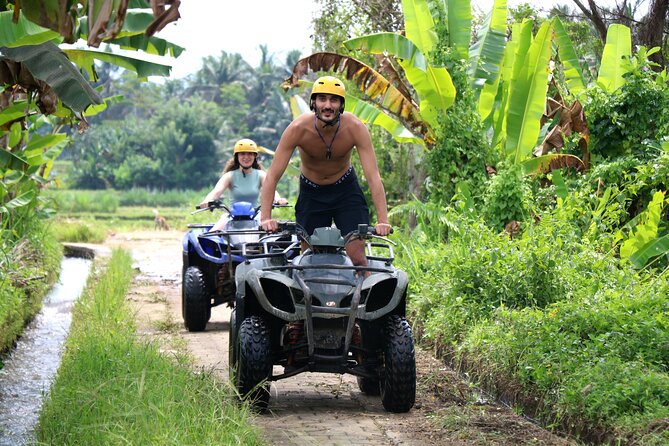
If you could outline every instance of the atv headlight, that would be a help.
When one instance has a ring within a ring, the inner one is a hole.
[[[368,293],[366,297],[366,311],[369,312],[375,311],[388,305],[393,296],[397,283],[397,279],[393,278],[389,278],[374,285]]]
[[[222,255],[218,243],[215,242],[207,238],[200,238],[200,244],[204,252],[209,255],[215,257],[220,258]]]
[[[260,282],[263,292],[272,306],[283,311],[290,313],[294,313],[295,309],[291,295],[290,289],[287,286],[280,282],[265,278],[261,278]]]

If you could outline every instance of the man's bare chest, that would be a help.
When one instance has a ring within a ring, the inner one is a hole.
[[[315,132],[311,132],[303,137],[299,145],[302,156],[316,159],[321,158],[325,159],[344,158],[348,158],[353,148],[353,142],[350,136],[343,132],[333,132],[332,131],[319,133]]]

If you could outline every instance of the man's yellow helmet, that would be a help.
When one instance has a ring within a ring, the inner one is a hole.
[[[258,154],[259,152],[257,144],[253,140],[249,139],[241,139],[237,141],[234,147],[234,154],[245,152],[248,152]]]
[[[339,112],[343,114],[346,94],[344,83],[337,78],[332,76],[324,76],[319,78],[314,82],[311,93],[311,101],[310,106],[311,110],[314,110],[314,103],[315,95],[320,94],[332,94],[340,97],[342,101],[342,105]]]

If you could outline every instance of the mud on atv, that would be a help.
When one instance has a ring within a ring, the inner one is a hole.
[[[231,315],[230,328],[230,375],[239,393],[260,408],[266,407],[269,400],[269,382],[286,378],[308,371],[356,375],[360,391],[369,395],[380,395],[384,408],[391,412],[408,412],[415,403],[416,369],[412,330],[406,319],[406,294],[408,282],[406,273],[391,266],[394,256],[390,240],[374,235],[373,229],[364,224],[343,238],[337,228],[317,228],[310,238],[296,223],[284,222],[279,224],[280,238],[263,237],[256,243],[248,243],[243,247],[245,260],[237,268],[235,280],[237,285],[236,303]],[[358,239],[365,241],[368,267],[354,266],[345,251],[346,243]],[[300,240],[309,247],[302,254],[298,255]],[[274,365],[283,366],[283,373],[274,375]]]
[[[182,238],[183,254],[182,281],[182,314],[185,326],[190,331],[203,331],[211,315],[211,308],[224,303],[233,306],[235,298],[235,288],[234,275],[236,266],[242,262],[241,245],[247,242],[256,242],[263,233],[258,231],[258,222],[256,218],[259,209],[253,208],[252,204],[247,202],[236,202],[229,208],[217,200],[208,203],[208,207],[196,211],[191,214],[222,209],[228,213],[228,219],[222,231],[210,231],[214,224],[188,224],[189,231]]]

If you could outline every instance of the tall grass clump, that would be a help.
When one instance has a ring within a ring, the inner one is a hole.
[[[53,224],[53,231],[58,241],[62,242],[79,243],[103,243],[107,236],[107,230],[100,224],[95,222],[59,220]]]
[[[115,250],[106,268],[98,271],[75,307],[71,332],[66,345],[63,361],[41,414],[37,434],[39,444],[172,445],[218,444],[260,444],[259,434],[249,423],[249,414],[244,406],[237,406],[234,392],[207,373],[192,373],[184,356],[168,357],[161,354],[156,344],[138,342],[132,316],[124,301],[132,276],[131,259],[128,253]]]
[[[210,190],[154,190],[142,188],[133,188],[133,189],[117,191],[121,206],[138,206],[161,207],[186,207],[190,208],[193,205],[199,204]]]
[[[22,239],[16,240],[8,235],[9,229],[3,230],[0,239],[0,249],[3,253],[0,257],[0,353],[10,349],[17,337],[21,335],[25,326],[41,308],[42,300],[58,277],[62,255],[62,248],[57,242],[52,233],[37,218],[33,218],[23,226],[25,230]]]
[[[116,192],[112,190],[75,190],[47,189],[43,192],[45,197],[53,200],[53,205],[60,213],[77,213],[86,212],[113,213],[117,210],[120,204],[119,199]]]

